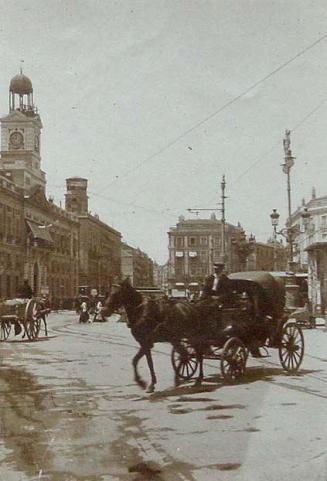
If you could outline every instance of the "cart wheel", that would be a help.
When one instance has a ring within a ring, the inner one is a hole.
[[[221,370],[224,380],[230,383],[234,382],[244,375],[245,371],[248,354],[246,347],[240,339],[235,337],[231,337],[225,344],[221,356]]]
[[[29,321],[25,321],[24,326],[25,331],[27,335],[28,339],[33,340],[37,338],[39,334],[40,328],[40,321],[38,320],[33,320]]]
[[[181,341],[177,349],[173,347],[171,355],[171,359],[174,370],[176,374],[179,378],[187,380],[192,378],[196,371],[198,367],[198,361],[195,349],[186,341]]]
[[[4,341],[7,340],[10,334],[11,328],[11,324],[8,322],[2,322],[0,326],[0,341]]]
[[[289,372],[296,372],[299,368],[301,364],[303,358],[304,352],[304,337],[301,329],[294,323],[289,323],[284,326],[281,337],[279,348],[279,355],[280,361],[284,369]]]
[[[29,299],[25,309],[24,322],[24,328],[27,335],[30,340],[37,338],[40,330],[40,321],[37,316],[37,304],[34,299]]]

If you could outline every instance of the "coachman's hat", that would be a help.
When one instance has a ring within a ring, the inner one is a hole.
[[[213,264],[214,267],[218,267],[225,266],[225,263],[223,259],[220,259],[216,260]]]

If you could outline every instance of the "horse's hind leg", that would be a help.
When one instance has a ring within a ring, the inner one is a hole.
[[[151,351],[151,349],[147,349],[145,353],[147,360],[148,365],[150,370],[151,376],[151,382],[147,388],[146,391],[148,393],[154,392],[155,388],[155,384],[157,383],[156,375],[155,374],[153,361]]]
[[[203,369],[203,353],[201,352],[197,352],[197,359],[199,363],[199,374],[196,380],[195,385],[201,385],[202,382],[204,378]]]
[[[146,388],[146,384],[145,382],[140,376],[138,372],[137,367],[139,360],[146,354],[145,349],[141,346],[139,350],[135,356],[134,357],[132,363],[134,370],[134,379],[137,383],[138,385],[144,389]]]
[[[48,336],[47,324],[46,320],[46,316],[43,317],[45,332],[45,336]]]

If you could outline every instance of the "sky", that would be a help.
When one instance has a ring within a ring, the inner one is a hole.
[[[282,140],[286,128],[291,130],[291,147],[296,160],[291,172],[292,202],[293,211],[303,199],[310,200],[313,185],[318,196],[327,195],[327,74],[327,5],[325,0],[164,0],[63,0],[18,0],[11,2],[0,0],[0,114],[8,113],[8,92],[10,80],[18,72],[23,59],[23,72],[32,80],[35,100],[43,123],[41,147],[42,167],[47,175],[47,195],[53,196],[57,204],[64,203],[65,179],[72,176],[88,177],[89,209],[122,233],[124,240],[134,247],[139,247],[160,264],[168,258],[168,230],[178,222],[179,215],[194,217],[187,208],[219,208],[221,177],[226,176],[226,221],[233,224],[240,222],[248,234],[253,233],[259,241],[265,241],[272,233],[270,214],[275,207],[281,215],[280,224],[282,228],[287,216],[286,177],[281,168],[284,155]],[[210,212],[203,211],[203,217],[210,217]]]

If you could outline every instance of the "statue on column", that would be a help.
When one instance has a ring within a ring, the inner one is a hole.
[[[290,136],[291,131],[287,129],[285,131],[285,137],[283,140],[283,145],[286,157],[287,156],[291,156],[291,151],[290,147],[291,143]]]

